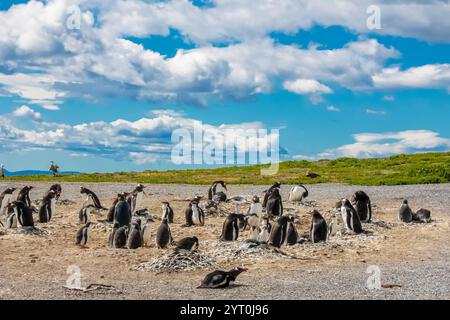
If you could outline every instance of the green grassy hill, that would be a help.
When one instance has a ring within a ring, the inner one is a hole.
[[[342,158],[334,160],[322,160],[314,162],[304,161],[291,161],[281,162],[278,174],[273,176],[260,176],[260,170],[261,166],[229,167],[214,169],[156,171],[132,172],[100,173],[70,175],[64,175],[55,177],[42,175],[36,175],[7,177],[6,180],[23,181],[51,181],[74,182],[130,182],[155,183],[210,184],[213,180],[222,179],[229,183],[238,184],[270,184],[277,180],[286,184],[305,183],[341,183],[365,185],[387,185],[445,183],[450,182],[450,152],[445,153],[429,153],[410,155],[398,155],[387,158],[367,159]],[[305,176],[307,171],[318,173],[320,177],[312,179]]]

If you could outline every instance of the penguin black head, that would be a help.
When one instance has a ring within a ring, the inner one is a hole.
[[[13,187],[9,187],[4,191],[7,193],[12,193],[17,189]]]
[[[228,272],[228,273],[232,280],[235,280],[237,276],[243,272],[249,271],[248,270],[247,268],[240,267],[236,267],[234,268]]]
[[[115,222],[113,226],[113,229],[118,229],[120,226],[121,225],[117,222]]]
[[[169,219],[165,218],[162,220],[162,224],[168,224],[168,220]]]
[[[126,193],[120,193],[117,195],[117,199],[120,201],[125,201],[126,199]]]
[[[217,181],[216,181],[212,184],[215,185],[220,184],[226,191],[227,189],[225,182],[221,180]]]
[[[405,199],[402,201],[404,202],[402,203],[407,205],[408,204],[408,200],[406,199]]]
[[[342,199],[341,204],[342,202],[342,206],[346,206],[347,207],[351,206],[351,204],[349,200],[347,199]]]
[[[193,236],[192,239],[196,244],[197,242],[197,246],[199,241],[198,238],[196,236]]]
[[[253,195],[252,202],[255,203],[259,203],[260,201],[259,197],[256,195],[254,197]]]
[[[136,222],[136,226],[137,224],[140,228],[142,221],[141,223],[141,219],[136,219],[135,224]]]
[[[52,190],[50,190],[47,194],[50,199],[55,198],[56,196],[56,192]]]

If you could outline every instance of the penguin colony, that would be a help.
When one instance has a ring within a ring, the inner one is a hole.
[[[208,199],[205,205],[201,205],[202,196],[196,196],[188,202],[185,212],[185,223],[182,227],[205,226],[205,208],[218,207],[221,202],[232,202],[236,204],[236,211],[225,217],[220,237],[221,241],[237,241],[241,231],[249,230],[248,240],[255,243],[264,243],[277,249],[285,245],[293,245],[307,241],[314,243],[324,242],[338,233],[337,220],[342,221],[345,231],[351,234],[364,233],[363,223],[370,223],[372,219],[372,208],[370,198],[364,191],[356,191],[350,199],[342,199],[336,203],[336,212],[328,223],[317,210],[310,211],[311,221],[308,238],[300,237],[296,227],[300,217],[290,214],[283,214],[283,202],[280,191],[281,183],[277,182],[264,192],[262,204],[259,195],[252,196],[247,213],[240,213],[239,205],[248,202],[243,196],[227,197],[227,187],[224,181],[215,181],[208,190]],[[79,192],[87,197],[78,213],[78,219],[81,226],[75,235],[75,244],[81,248],[88,248],[89,237],[93,224],[91,216],[107,210],[105,223],[112,223],[112,230],[107,239],[107,245],[112,248],[120,249],[124,248],[133,249],[152,246],[153,240],[157,248],[164,249],[173,246],[175,252],[198,250],[200,243],[196,236],[187,237],[177,241],[173,239],[170,226],[174,220],[174,212],[168,201],[161,202],[161,221],[158,226],[154,226],[158,217],[150,214],[147,208],[141,208],[145,185],[139,184],[130,192],[122,192],[115,196],[109,209],[104,208],[95,192],[82,186]],[[30,200],[30,193],[34,186],[24,186],[14,197],[15,188],[6,188],[0,195],[0,223],[7,228],[34,227],[35,219],[40,223],[50,223],[55,213],[55,205],[62,193],[62,186],[54,183],[43,196],[37,208]],[[238,267],[228,271],[217,270],[206,275],[199,288],[225,288],[247,269]],[[404,223],[431,223],[431,212],[423,207],[414,213],[405,199],[399,208],[398,219]],[[301,202],[310,194],[304,185],[292,186],[289,195],[289,201]]]

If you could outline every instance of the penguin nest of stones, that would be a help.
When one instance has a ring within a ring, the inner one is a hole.
[[[202,254],[198,251],[185,251],[183,250],[178,252],[174,251],[170,251],[163,254],[149,262],[142,263],[135,267],[134,270],[143,271],[150,271],[159,273],[168,272],[172,272],[193,271],[201,269],[210,269],[219,267],[215,263],[214,259],[207,255]]]

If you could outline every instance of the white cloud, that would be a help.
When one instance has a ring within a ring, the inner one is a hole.
[[[383,98],[383,100],[388,101],[395,101],[395,97],[391,95],[385,95]]]
[[[369,114],[374,115],[378,115],[382,116],[386,115],[386,112],[381,110],[367,109],[366,108],[366,113]]]
[[[25,105],[22,105],[22,106],[16,109],[13,113],[14,116],[19,117],[27,117],[31,119],[36,121],[40,121],[42,119],[42,115],[38,112],[35,111],[29,107]]]
[[[336,107],[332,105],[328,106],[327,109],[329,111],[336,112],[340,112],[341,110],[341,109]]]
[[[293,81],[284,81],[283,87],[287,90],[294,93],[301,94],[311,94],[315,93],[322,94],[327,94],[333,91],[328,87],[315,80],[309,79],[298,79]]]
[[[378,157],[404,153],[414,153],[438,150],[439,151],[448,151],[450,148],[450,139],[440,137],[439,133],[428,130],[409,130],[393,133],[363,133],[353,135],[354,143],[342,146],[335,149],[328,150],[318,155],[321,158],[353,157],[359,158]]]

